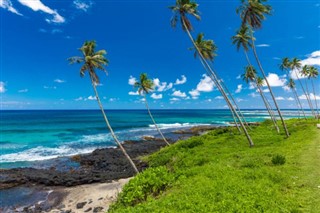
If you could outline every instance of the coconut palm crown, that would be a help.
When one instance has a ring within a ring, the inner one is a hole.
[[[149,94],[152,90],[153,92],[154,86],[154,84],[152,80],[148,78],[147,74],[146,73],[142,73],[140,76],[140,80],[139,82],[135,82],[134,87],[139,89],[138,90],[138,91],[140,95],[145,94]]]
[[[249,29],[247,25],[242,25],[238,31],[237,31],[235,36],[232,37],[232,42],[235,46],[236,45],[238,52],[242,46],[246,52],[248,51],[250,47],[252,47],[250,31],[252,29]]]
[[[290,63],[291,63],[289,58],[286,57],[282,59],[282,62],[279,67],[282,71],[288,71],[290,68]]]
[[[245,71],[244,74],[241,75],[243,80],[247,83],[251,82],[255,80],[256,80],[257,76],[257,72],[255,68],[251,65],[249,65],[245,67]]]
[[[180,16],[180,20],[183,30],[187,30],[192,31],[193,29],[193,27],[189,19],[188,20],[188,15],[190,15],[194,17],[198,20],[200,20],[201,19],[199,11],[197,10],[198,6],[198,4],[192,1],[188,0],[176,0],[176,5],[168,7],[171,9],[174,14],[171,20],[171,26],[175,28],[179,18]]]
[[[204,58],[205,59],[212,61],[213,61],[214,57],[217,56],[216,51],[217,51],[217,47],[215,44],[213,40],[205,40],[204,38],[204,34],[200,32],[194,42]],[[194,55],[195,59],[197,57],[199,53],[195,47],[192,47],[188,49],[191,50],[195,50]]]

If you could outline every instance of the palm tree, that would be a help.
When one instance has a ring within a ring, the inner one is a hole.
[[[238,114],[234,108],[220,84],[211,68],[205,59],[195,43],[193,38],[190,32],[191,31],[193,30],[192,24],[188,18],[188,16],[192,16],[196,18],[198,20],[200,20],[200,17],[199,12],[197,8],[198,6],[199,5],[194,2],[189,0],[176,0],[176,5],[169,7],[174,13],[174,15],[172,19],[171,20],[171,24],[174,28],[175,27],[178,20],[180,18],[181,25],[183,30],[186,31],[191,41],[192,42],[205,66],[213,73],[213,78],[215,78],[217,82],[217,86],[221,93],[232,110],[235,114],[248,140],[250,146],[254,145],[245,127]]]
[[[304,65],[300,71],[301,75],[305,77],[308,77],[309,75],[311,66],[307,65]],[[306,90],[309,98],[311,108],[312,108],[313,114],[316,118],[317,117],[316,113],[315,113],[311,99],[309,90],[306,78],[305,81]]]
[[[302,110],[304,117],[306,120],[306,116],[300,101],[298,95],[296,91],[295,84],[294,80],[291,78],[290,78],[288,83],[287,84],[288,87],[293,91],[295,99],[297,103],[299,108]]]
[[[251,65],[245,67],[245,71],[243,75],[242,73],[242,78],[248,85],[250,82],[254,82],[257,88],[264,103],[267,110],[274,125],[278,133],[280,132],[273,112],[268,101],[264,95],[262,90],[261,88],[263,85],[263,80],[259,77],[257,77],[257,72],[255,68]]]
[[[134,87],[138,88],[138,90],[139,94],[144,96],[144,99],[146,106],[147,109],[151,119],[153,122],[157,130],[162,137],[163,139],[167,144],[167,145],[171,145],[169,143],[164,136],[158,127],[150,111],[148,104],[146,95],[151,91],[154,89],[154,84],[152,80],[148,78],[147,74],[146,73],[142,73],[141,75],[140,73],[140,80],[139,82],[135,82]]]
[[[281,112],[274,95],[261,63],[258,57],[255,46],[253,34],[253,30],[256,29],[260,29],[262,26],[262,21],[266,19],[265,15],[270,15],[271,13],[271,6],[262,4],[268,0],[242,0],[242,5],[237,9],[237,13],[239,13],[242,21],[242,26],[246,25],[250,26],[252,30],[250,30],[251,36],[252,47],[255,58],[258,64],[260,70],[267,85],[280,118],[287,137],[289,137],[289,133]]]
[[[317,111],[317,118],[320,119],[319,111],[317,101],[316,94],[315,90],[314,83],[313,79],[316,79],[318,77],[319,73],[316,67],[312,66],[311,66],[309,70],[308,77],[310,79],[311,79],[313,89],[314,97],[315,102]]]
[[[299,109],[301,109],[305,118],[306,118],[304,110],[298,97],[296,97],[297,95],[295,88],[295,84],[292,78],[290,78],[289,71],[292,63],[288,57],[286,57],[282,59],[282,63],[279,66],[279,68],[283,71],[285,71],[287,76],[289,79],[289,81],[287,85],[291,90],[294,94],[295,99]],[[297,59],[293,59],[296,61],[294,62],[295,64],[297,63]],[[300,112],[298,109],[298,111],[300,116]]]
[[[104,66],[108,65],[108,61],[105,57],[107,51],[103,50],[95,51],[96,43],[95,41],[85,41],[83,45],[79,50],[80,50],[83,56],[77,57],[79,56],[72,57],[68,59],[70,64],[79,63],[84,63],[80,69],[80,77],[84,77],[85,73],[88,72],[90,77],[91,83],[93,87],[97,101],[102,113],[107,126],[110,131],[112,136],[122,151],[125,156],[129,161],[135,172],[137,173],[139,172],[137,168],[134,163],[121,144],[117,138],[109,122],[105,113],[101,102],[96,87],[100,82],[99,78],[95,70],[98,69],[107,72]]]

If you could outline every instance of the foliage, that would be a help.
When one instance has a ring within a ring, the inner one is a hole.
[[[281,155],[278,154],[278,155],[273,156],[271,161],[273,161],[271,162],[275,165],[281,165],[285,164],[286,160],[285,156]]]
[[[155,194],[155,198],[149,191],[147,198],[138,203],[134,201],[134,205],[119,205],[119,200],[110,212],[126,212],[130,213],[141,212],[251,212],[320,212],[320,192],[319,187],[320,165],[318,148],[320,144],[320,131],[316,129],[314,120],[303,120],[295,119],[286,121],[292,137],[285,139],[285,134],[275,134],[270,121],[263,122],[260,126],[253,127],[251,134],[257,146],[248,149],[244,135],[239,135],[234,128],[213,130],[204,135],[177,142],[169,147],[166,147],[144,159],[152,167],[133,179],[146,180],[158,168],[167,168],[170,173],[160,172],[161,177],[168,175],[170,180],[164,192]],[[285,158],[286,163],[281,165],[281,169],[270,161],[277,154]],[[125,188],[128,194],[129,188]],[[141,181],[145,186],[146,182]]]

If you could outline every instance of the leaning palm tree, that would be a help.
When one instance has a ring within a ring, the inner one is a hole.
[[[257,76],[257,72],[255,68],[251,65],[245,67],[245,70],[244,74],[241,75],[243,80],[248,84],[251,82],[254,83],[257,88],[262,99],[269,114],[274,126],[279,134],[280,131],[279,128],[277,124],[276,119],[268,101],[264,95],[262,90],[263,82],[260,77]]]
[[[253,52],[256,60],[258,64],[260,70],[267,85],[280,118],[287,137],[289,137],[289,133],[281,112],[274,95],[269,82],[266,76],[263,68],[257,53],[255,46],[253,34],[253,30],[260,29],[262,26],[262,21],[266,19],[265,15],[270,15],[271,13],[271,7],[272,6],[263,4],[267,0],[242,0],[242,5],[237,9],[237,13],[239,13],[242,21],[242,26],[248,25],[251,29],[250,31],[251,35],[251,39]]]
[[[171,24],[174,28],[175,27],[178,21],[179,18],[181,23],[183,31],[186,31],[191,41],[192,42],[205,66],[213,73],[213,78],[215,78],[217,82],[217,86],[226,101],[236,116],[248,140],[250,146],[254,145],[251,138],[238,114],[231,103],[225,92],[221,86],[214,73],[195,43],[193,38],[190,32],[194,29],[193,28],[188,16],[192,16],[196,18],[198,20],[200,20],[200,17],[198,9],[197,10],[198,5],[194,1],[186,0],[176,0],[176,5],[168,7],[173,11],[174,15],[171,20]]]
[[[308,77],[310,79],[311,79],[312,86],[313,90],[314,98],[316,106],[317,114],[318,119],[320,119],[319,110],[317,102],[316,94],[315,90],[314,83],[313,79],[316,79],[318,77],[319,73],[316,67],[312,66],[311,66],[309,70]]]
[[[294,80],[291,78],[290,77],[288,84],[287,82],[287,86],[291,89],[294,94],[295,99],[297,104],[298,104],[298,108],[300,108],[303,113],[305,120],[306,118],[306,116],[300,101],[298,95],[296,91],[296,86]]]
[[[289,58],[286,57],[282,59],[282,62],[279,67],[282,71],[285,71],[288,77],[290,77],[289,74],[289,72],[288,72],[290,68],[290,63],[291,63]]]
[[[96,43],[95,41],[86,41],[83,45],[79,50],[80,50],[83,56],[77,57],[79,56],[72,57],[68,59],[71,64],[78,63],[84,63],[80,69],[80,77],[84,77],[85,73],[88,72],[90,77],[91,83],[93,87],[97,101],[102,113],[107,126],[110,131],[113,138],[116,142],[122,151],[125,156],[128,160],[136,173],[139,172],[137,168],[132,160],[125,150],[122,145],[117,138],[111,126],[105,113],[97,91],[96,87],[100,82],[99,78],[95,70],[98,69],[107,72],[104,66],[108,65],[108,61],[105,57],[106,51],[104,50],[95,51]]]
[[[135,82],[134,87],[138,88],[138,90],[139,94],[144,96],[144,100],[150,117],[154,124],[157,130],[167,144],[167,145],[171,145],[170,144],[166,139],[158,127],[153,117],[149,108],[146,95],[151,91],[154,89],[154,84],[152,80],[148,78],[147,74],[146,73],[142,73],[141,75],[140,73],[140,80],[139,82]]]
[[[300,72],[302,76],[307,77],[309,76],[311,66],[307,65],[304,65],[300,71]],[[316,113],[315,113],[311,99],[309,90],[307,82],[307,79],[305,79],[305,81],[306,91],[310,102],[310,106],[314,116],[317,117]]]

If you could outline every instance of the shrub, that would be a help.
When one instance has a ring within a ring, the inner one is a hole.
[[[123,191],[119,195],[117,202],[111,207],[111,210],[119,206],[125,206],[123,207],[133,206],[144,201],[146,201],[149,196],[154,196],[154,197],[158,195],[166,189],[173,179],[171,174],[167,171],[166,167],[162,166],[160,167],[150,168],[139,174],[134,178],[129,181],[129,183],[124,186]]]
[[[281,165],[285,164],[286,160],[285,156],[281,155],[278,154],[278,155],[273,156],[271,162],[272,160],[273,165]]]

